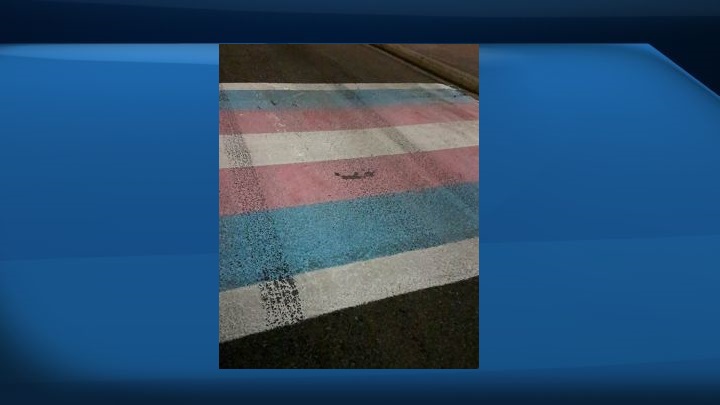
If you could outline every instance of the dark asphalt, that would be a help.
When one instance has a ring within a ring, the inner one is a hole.
[[[405,63],[387,55],[380,51],[367,45],[294,45],[273,44],[269,45],[220,45],[220,82],[309,83],[429,83],[437,81],[430,76],[410,67]]]
[[[401,44],[406,48],[425,56],[439,61],[463,72],[477,77],[479,74],[479,45],[475,44]]]
[[[477,368],[479,359],[478,332],[478,277],[464,281],[398,296],[339,311],[293,325],[250,336],[220,345],[220,368]]]
[[[476,277],[469,280],[403,295],[336,312],[289,326],[220,344],[220,368],[477,368],[479,360],[478,281]],[[220,82],[308,83],[434,83],[433,78],[367,45],[220,45]]]

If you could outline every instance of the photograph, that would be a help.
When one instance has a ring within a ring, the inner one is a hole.
[[[467,44],[220,44],[219,79],[219,368],[479,368],[479,149],[478,46]]]

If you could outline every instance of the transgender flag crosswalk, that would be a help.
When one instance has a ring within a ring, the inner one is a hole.
[[[478,100],[444,84],[301,84],[225,83],[220,85],[220,275],[220,343],[329,313],[402,294],[465,280],[478,275]]]

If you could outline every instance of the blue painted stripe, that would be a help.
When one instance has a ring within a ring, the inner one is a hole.
[[[297,108],[306,109],[331,107],[336,108],[355,108],[365,106],[373,106],[397,104],[419,104],[445,102],[454,103],[471,102],[476,101],[455,89],[449,88],[447,89],[379,89],[357,90],[314,90],[310,91],[290,90],[222,90],[223,98],[221,104],[221,109],[280,109]]]
[[[424,190],[299,207],[220,218],[220,289],[225,290],[255,283],[279,274],[293,274],[430,247],[478,236],[479,183],[466,183]]]

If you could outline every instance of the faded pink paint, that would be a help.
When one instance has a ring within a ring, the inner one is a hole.
[[[368,108],[307,109],[271,110],[221,110],[220,115],[220,135],[292,132],[345,130],[388,127],[407,125],[475,120],[478,120],[478,105],[474,103],[432,103],[434,104],[417,105],[383,106]]]
[[[220,169],[220,215],[224,216],[326,202],[352,199],[397,192],[410,191],[479,180],[479,150],[476,146],[418,153],[307,163],[224,169]],[[357,171],[360,176],[369,171],[373,172],[373,176],[350,180],[343,179],[335,174],[350,175]]]

